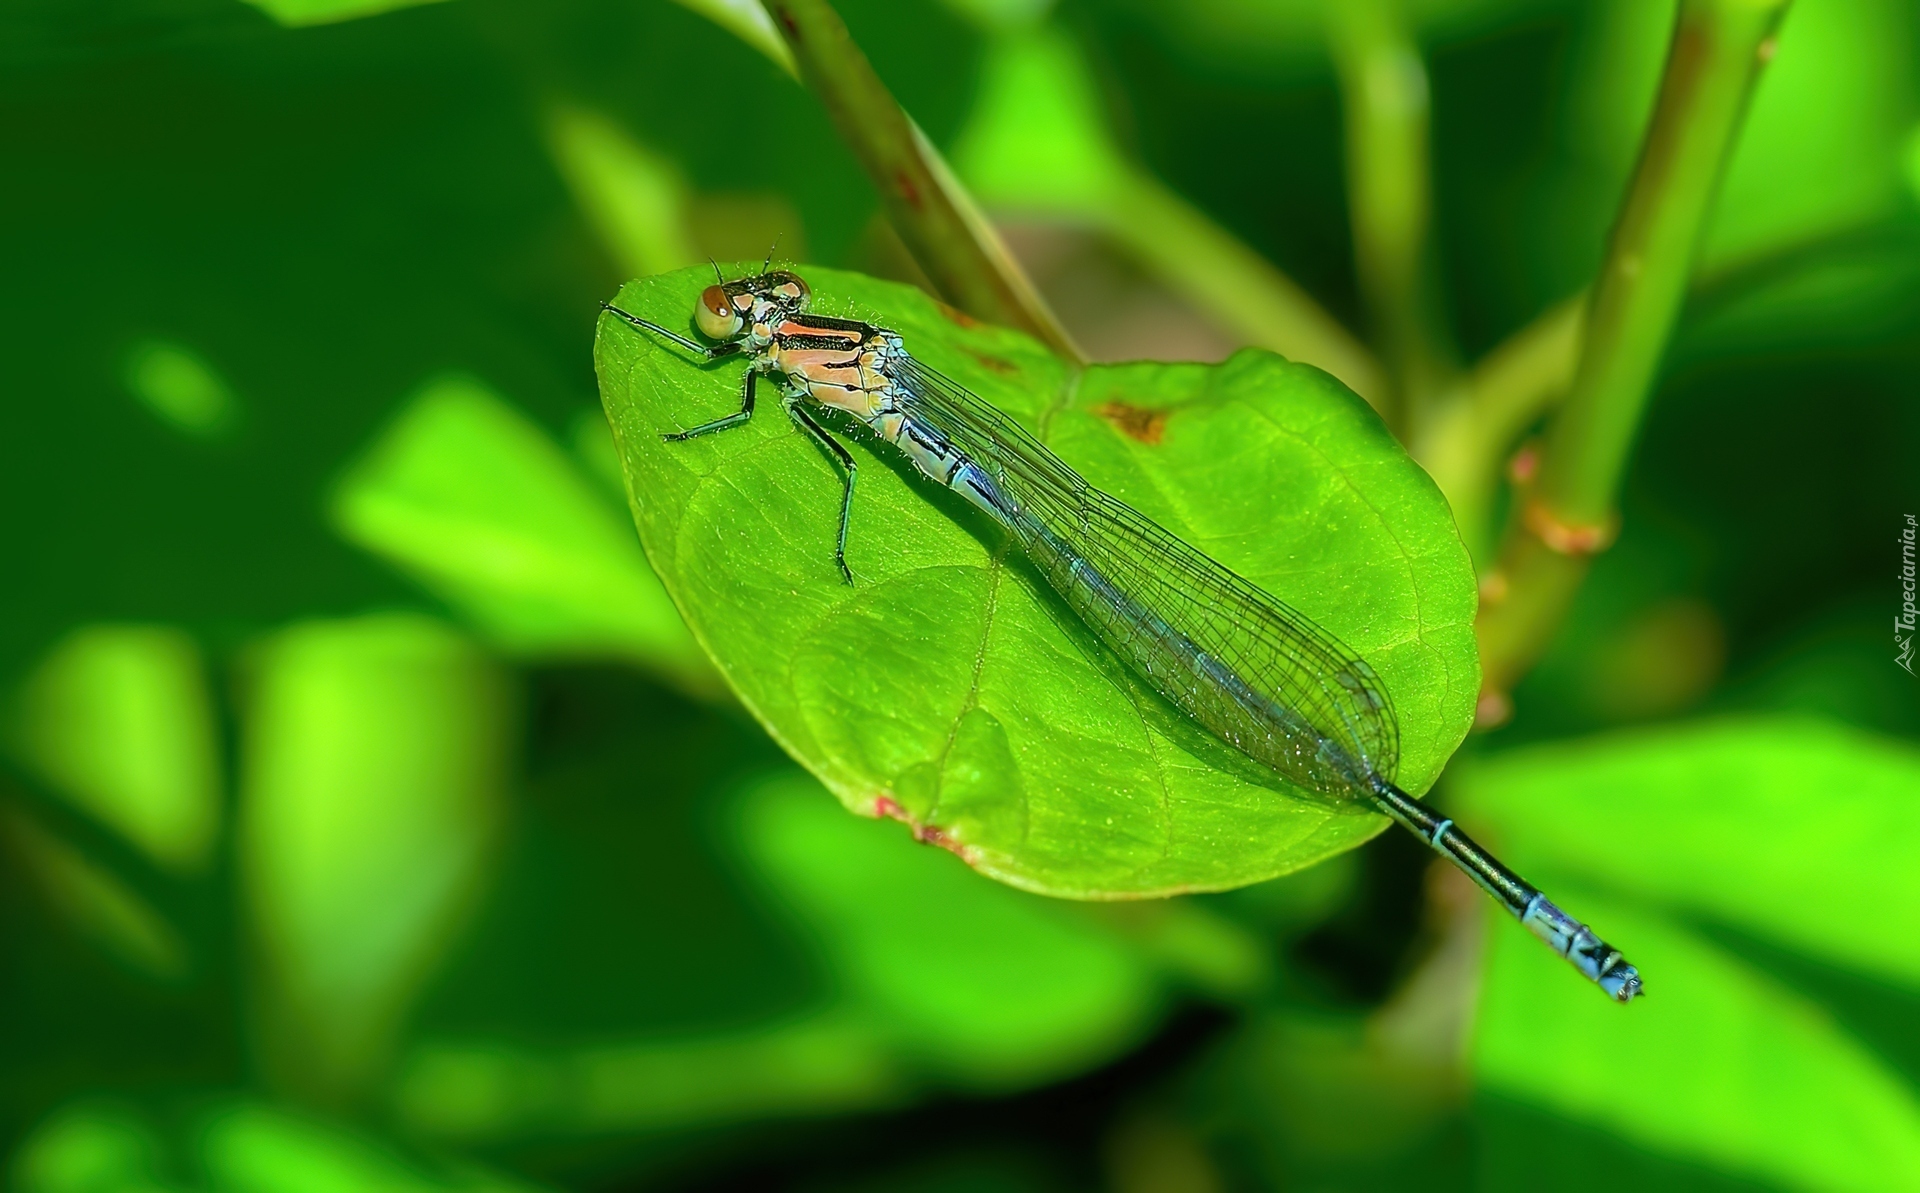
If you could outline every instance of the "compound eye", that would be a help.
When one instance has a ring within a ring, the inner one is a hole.
[[[714,340],[728,340],[739,331],[742,319],[722,285],[714,285],[706,288],[701,295],[695,311],[695,322],[702,334]]]

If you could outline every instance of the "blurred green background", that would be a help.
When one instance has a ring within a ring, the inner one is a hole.
[[[1468,740],[1439,797],[1643,965],[1652,994],[1626,1012],[1605,1003],[1396,833],[1306,872],[1238,892],[1122,906],[1054,903],[988,882],[892,825],[849,817],[727,698],[649,572],[626,513],[591,369],[596,305],[630,275],[765,252],[910,280],[919,277],[814,100],[751,43],[770,34],[749,3],[255,0],[14,0],[0,12],[0,337],[8,378],[1,410],[0,1153],[17,1190],[882,1189],[1920,1188],[1920,688],[1893,661],[1901,530],[1920,505],[1920,12],[1907,0],[1798,0],[1741,138],[1624,495],[1624,525],[1504,728]],[[1246,341],[1182,245],[1235,244],[1282,268],[1351,328],[1365,325],[1348,221],[1338,72],[1311,0],[846,0],[838,6],[883,78],[970,184],[1095,359],[1217,359]],[[1591,278],[1649,109],[1673,16],[1661,1],[1425,0],[1404,5],[1432,101],[1433,228],[1446,328],[1472,361]]]

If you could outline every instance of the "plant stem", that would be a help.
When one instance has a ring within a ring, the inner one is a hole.
[[[1079,47],[1057,28],[1041,26],[998,37],[989,48],[974,112],[955,150],[955,162],[977,195],[994,208],[1092,226],[1187,303],[1241,340],[1326,369],[1369,400],[1379,399],[1386,386],[1383,370],[1370,351],[1305,291],[1247,245],[1157,179],[1114,142],[1099,89]]]
[[[1345,119],[1349,202],[1358,279],[1395,384],[1389,422],[1404,432],[1417,428],[1427,404],[1450,383],[1453,354],[1441,321],[1430,229],[1429,92],[1424,62],[1401,13],[1400,0],[1344,0],[1328,8],[1331,44],[1340,79]]]
[[[1484,571],[1490,568],[1491,510],[1501,467],[1521,434],[1564,397],[1574,378],[1586,322],[1585,291],[1552,307],[1504,341],[1472,368],[1455,394],[1434,410],[1410,448],[1448,497],[1464,540]],[[1697,272],[1690,283],[1681,319],[1710,318],[1713,310],[1824,260],[1861,258],[1909,252],[1913,239],[1896,222],[1874,221],[1784,245],[1733,266]]]
[[[1030,332],[1076,363],[1085,359],[945,162],[894,99],[827,0],[767,0],[766,6],[799,65],[802,80],[814,92],[876,186],[887,215],[912,255],[945,298],[977,317]]]
[[[1104,230],[1145,267],[1189,303],[1244,340],[1328,371],[1378,408],[1388,387],[1382,367],[1369,350],[1304,290],[1260,255],[1137,166],[1115,181],[1111,200],[1101,212]]]
[[[1586,573],[1589,558],[1613,537],[1621,476],[1685,293],[1697,244],[1754,84],[1772,49],[1772,36],[1788,0],[1682,0],[1656,107],[1591,300],[1582,352],[1569,396],[1547,434],[1535,477],[1519,493],[1497,567],[1487,575],[1479,627],[1488,708],[1498,708],[1511,686],[1544,651]]]
[[[1468,549],[1483,568],[1490,564],[1493,502],[1504,460],[1521,434],[1567,392],[1573,379],[1585,323],[1587,294],[1583,292],[1552,307],[1494,349],[1471,369],[1454,395],[1435,408],[1412,443],[1412,451],[1447,496]]]

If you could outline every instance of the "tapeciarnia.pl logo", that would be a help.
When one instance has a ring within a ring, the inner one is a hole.
[[[1900,534],[1902,564],[1899,575],[1903,596],[1901,610],[1895,619],[1896,664],[1914,675],[1914,633],[1916,625],[1916,515],[1908,514],[1905,518],[1905,524]]]

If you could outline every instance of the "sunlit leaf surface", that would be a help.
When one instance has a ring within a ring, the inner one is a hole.
[[[1649,995],[1626,1011],[1566,979],[1565,965],[1507,922],[1495,926],[1474,1060],[1478,1080],[1492,1091],[1529,1100],[1562,1115],[1592,1122],[1662,1154],[1775,1182],[1779,1187],[1832,1190],[1910,1188],[1920,1182],[1920,1106],[1909,1083],[1823,1010],[1763,972],[1674,921],[1583,891],[1563,893],[1613,939],[1628,943],[1649,981]]]
[[[1367,839],[1385,822],[1365,810],[1306,795],[1201,731],[1117,663],[983,516],[854,435],[861,473],[848,550],[855,586],[840,583],[831,554],[840,480],[832,462],[787,424],[771,386],[762,387],[762,414],[746,428],[683,444],[660,438],[739,407],[740,363],[708,366],[609,317],[602,321],[595,358],[644,546],[696,636],[772,734],[856,812],[898,816],[993,877],[1051,894],[1124,897],[1236,886],[1299,868]],[[954,317],[915,290],[825,269],[808,269],[818,312],[873,320],[901,332],[911,350],[1030,426],[1082,473],[1315,619],[1363,654],[1380,674],[1402,721],[1401,784],[1423,790],[1467,729],[1477,686],[1473,579],[1443,498],[1361,402],[1324,373],[1251,351],[1218,366],[1147,364],[1091,368],[1078,376],[1028,338]],[[691,270],[628,284],[622,306],[681,329],[711,271]]]
[[[16,698],[4,732],[9,748],[76,806],[124,836],[169,870],[188,874],[205,866],[219,825],[219,765],[214,712],[196,644],[189,635],[171,627],[103,624],[81,627],[58,643],[33,671]]]
[[[1909,1038],[1920,976],[1920,904],[1912,877],[1920,867],[1920,840],[1911,823],[1912,792],[1920,788],[1920,755],[1904,742],[1805,717],[1757,716],[1631,732],[1520,750],[1461,769],[1451,804],[1484,825],[1508,858],[1625,951],[1646,975],[1649,995],[1626,1011],[1594,998],[1510,921],[1493,924],[1474,1064],[1485,1088],[1625,1137],[1658,1154],[1797,1189],[1907,1188],[1920,1181],[1920,1100],[1888,1041]]]

